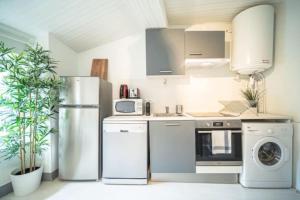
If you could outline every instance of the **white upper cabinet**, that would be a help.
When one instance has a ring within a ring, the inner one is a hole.
[[[271,67],[273,63],[273,46],[274,24],[274,10],[273,6],[269,5],[261,5],[252,7],[240,13],[233,19],[232,26],[232,35],[233,33],[232,45],[231,69],[241,74],[251,74],[257,72],[261,72]]]

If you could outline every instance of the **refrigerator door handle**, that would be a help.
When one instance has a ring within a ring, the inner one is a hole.
[[[99,108],[99,105],[79,105],[73,104],[75,105],[67,104],[62,104],[58,106],[61,108]]]

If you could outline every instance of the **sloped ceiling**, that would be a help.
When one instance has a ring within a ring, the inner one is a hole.
[[[216,21],[223,22],[230,22],[235,14],[249,7],[257,4],[281,2],[278,0],[26,0],[0,0],[0,22],[28,33],[34,35],[42,31],[46,31],[54,34],[57,38],[76,51],[80,52],[123,37],[150,27],[165,27],[169,25],[190,25],[199,23]]]
[[[234,16],[243,10],[252,6],[260,4],[273,4],[281,2],[283,0],[165,0],[165,4],[167,15],[169,25],[189,25],[201,23],[206,22],[231,22]]]
[[[41,31],[46,31],[50,32],[67,45],[78,52],[95,47],[103,43],[118,39],[148,27],[167,27],[167,22],[164,5],[161,0],[71,0],[31,0],[27,1],[21,0],[0,0],[0,23],[8,25],[34,35]]]

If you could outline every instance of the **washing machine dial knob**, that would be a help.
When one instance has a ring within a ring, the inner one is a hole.
[[[231,124],[228,122],[226,124],[229,128]]]
[[[207,122],[206,125],[208,127],[210,127],[210,123]]]

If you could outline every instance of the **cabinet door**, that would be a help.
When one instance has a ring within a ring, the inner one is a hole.
[[[184,62],[184,29],[146,29],[146,59],[147,75],[182,75],[185,73]]]
[[[151,173],[195,173],[195,132],[195,121],[151,121],[149,125],[150,143],[150,157]]]
[[[224,58],[225,56],[225,32],[223,31],[186,31],[185,34],[185,46],[186,44],[185,53],[185,57],[188,58]]]
[[[98,148],[99,140],[99,108],[60,108],[59,111],[59,177],[64,180],[94,180],[98,179],[98,171],[99,169],[98,156],[99,146]]]

